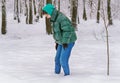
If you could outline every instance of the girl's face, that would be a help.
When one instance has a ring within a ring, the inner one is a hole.
[[[49,19],[50,18],[52,17],[48,14],[44,14],[45,17]]]

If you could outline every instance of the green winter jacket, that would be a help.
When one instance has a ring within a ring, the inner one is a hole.
[[[67,44],[75,42],[77,39],[76,32],[75,34],[75,29],[72,24],[70,20],[62,13],[58,11],[55,9],[54,9],[51,16],[51,19],[50,19],[53,31],[53,36],[56,42],[56,43],[61,44]]]

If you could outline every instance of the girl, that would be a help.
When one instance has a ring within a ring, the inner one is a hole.
[[[47,4],[47,5],[43,7],[42,12],[43,10],[43,16],[44,14],[46,18],[50,19],[50,21],[52,24],[53,36],[56,43],[56,46],[55,47],[57,51],[56,53],[55,60],[55,72],[56,74],[60,74],[61,70],[61,66],[62,67],[64,72],[64,76],[70,75],[69,62],[68,64],[71,52],[72,49],[75,43],[75,42],[77,39],[75,31],[75,29],[72,24],[70,20],[62,13],[55,9],[54,5],[50,4]]]

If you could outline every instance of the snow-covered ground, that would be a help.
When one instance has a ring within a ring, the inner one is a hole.
[[[72,52],[70,59],[70,63],[71,75],[69,76],[63,76],[63,72],[59,75],[55,75],[54,72],[54,60],[56,49],[55,51],[54,44],[55,46],[52,36],[46,35],[45,29],[44,20],[41,19],[39,23],[35,23],[32,25],[27,25],[23,23],[18,24],[8,19],[7,29],[7,33],[4,37],[4,35],[0,35],[0,83],[74,83],[119,83],[120,81],[120,55],[119,57],[120,51],[120,37],[119,39],[120,31],[119,27],[120,25],[120,21],[114,21],[114,25],[109,28],[110,35],[109,33],[110,44],[110,76],[106,76],[107,67],[106,63],[107,65],[106,45],[105,38],[104,27],[102,23],[98,24],[95,23],[95,20],[90,20],[85,22],[83,21],[82,20],[78,27],[78,31],[76,31],[78,38]]]

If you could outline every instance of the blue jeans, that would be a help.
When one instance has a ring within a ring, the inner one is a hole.
[[[74,45],[74,43],[70,43],[70,45],[69,43],[67,48],[63,48],[63,46],[62,45],[58,45],[57,50],[56,56],[55,59],[55,73],[58,74],[61,72],[61,66],[62,66],[64,73],[64,75],[70,75],[69,63],[67,62],[69,62],[69,58],[71,53],[72,48]]]

